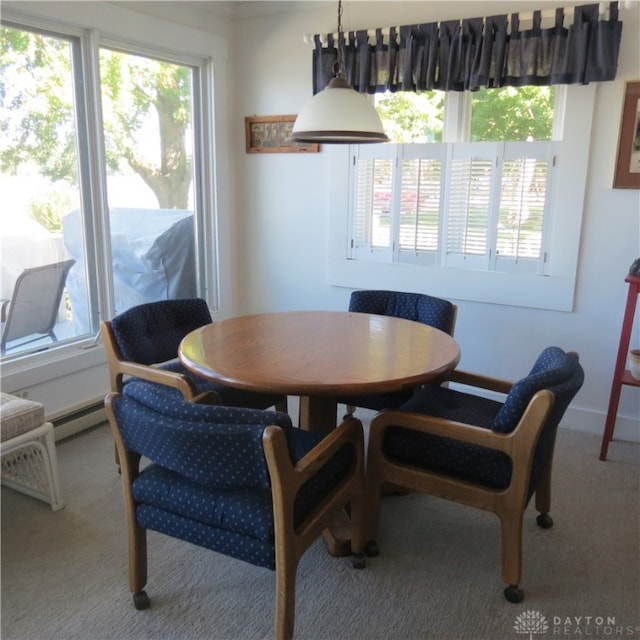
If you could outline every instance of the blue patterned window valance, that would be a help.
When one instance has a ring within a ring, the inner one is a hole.
[[[380,28],[372,36],[365,30],[339,34],[338,43],[332,33],[324,37],[325,45],[320,34],[314,36],[315,48],[313,52],[313,84],[314,94],[322,90],[333,76],[337,55],[336,45],[342,47],[346,78],[355,89],[362,93],[433,90],[460,91],[509,86],[570,84],[606,81],[615,79],[623,23],[618,18],[618,2],[610,2],[608,19],[600,19],[599,3],[574,7],[572,24],[565,26],[565,10],[560,8],[555,11],[555,25],[549,28],[541,28],[541,11],[534,11],[531,29],[521,30],[519,13],[495,16],[410,25],[390,29],[386,38]]]

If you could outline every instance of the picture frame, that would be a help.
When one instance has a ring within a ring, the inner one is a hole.
[[[319,149],[319,143],[298,143],[287,140],[291,135],[296,115],[279,115],[275,116],[255,116],[245,117],[245,137],[247,153],[317,153]]]
[[[640,189],[640,81],[626,82],[624,100],[622,112],[618,145],[617,160],[613,188],[619,188]]]

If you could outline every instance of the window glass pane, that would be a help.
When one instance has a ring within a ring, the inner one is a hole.
[[[2,130],[0,141],[0,189],[3,201],[0,230],[1,298],[10,302],[2,308],[2,355],[13,356],[32,349],[42,350],[83,333],[72,321],[79,311],[87,308],[87,291],[84,287],[73,300],[69,293],[69,283],[83,269],[77,261],[68,273],[64,268],[51,266],[70,258],[64,222],[70,211],[80,209],[79,169],[72,58],[75,41],[6,25],[1,29],[2,45],[0,53],[0,119]],[[29,273],[24,270],[44,266],[50,267]],[[85,253],[82,245],[78,252]]]
[[[391,244],[391,229],[390,224],[391,218],[393,171],[393,161],[388,159],[361,159],[358,163],[356,193],[356,245],[361,246],[368,246],[378,248],[389,248]]]
[[[403,92],[375,94],[375,105],[384,127],[385,131],[393,142],[402,143],[442,142],[445,92],[433,91],[431,92]]]
[[[497,239],[497,254],[503,257],[537,259],[541,257],[543,223],[548,169],[547,162],[529,158],[521,158],[513,161],[507,161],[503,163],[499,217]]]
[[[400,227],[399,236],[400,248],[404,250],[423,251],[437,251],[438,247],[440,203],[441,161],[423,158],[402,161],[402,190],[400,200]]]
[[[137,304],[169,298],[197,296],[196,280],[193,133],[192,109],[193,99],[193,70],[189,67],[149,57],[102,48],[100,52],[100,69],[104,133],[107,167],[107,186],[115,300],[115,312],[119,313]]]
[[[470,138],[472,142],[485,141],[493,142],[506,141],[551,140],[554,111],[554,87],[545,87],[527,86],[525,87],[506,87],[498,89],[482,89],[471,94],[472,113]]]

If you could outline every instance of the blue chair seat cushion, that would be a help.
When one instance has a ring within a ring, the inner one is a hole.
[[[373,394],[358,396],[340,397],[339,401],[344,404],[368,409],[376,411],[380,411],[384,409],[394,409],[400,407],[412,397],[413,390],[404,390],[402,391],[378,394]]]
[[[148,465],[133,483],[133,495],[136,501],[219,529],[257,538],[269,543],[273,543],[273,517],[270,488],[248,488],[244,487],[219,489],[206,486],[193,481],[173,471],[164,468],[156,464]]]
[[[159,532],[252,564],[274,570],[275,566],[275,549],[273,544],[254,537],[223,529],[184,517],[178,514],[161,509],[152,505],[143,504],[137,507],[136,514],[138,523],[141,527]]]
[[[399,410],[421,413],[463,423],[479,426],[490,429],[496,416],[504,405],[498,401],[445,387],[439,386],[426,386],[417,391],[408,401],[401,406]]]
[[[149,464],[132,484],[133,496],[137,503],[136,516],[139,525],[248,562],[255,565],[275,570],[274,523],[270,488],[230,488],[222,489],[207,487],[156,464]],[[304,520],[330,493],[332,488],[352,467],[355,460],[355,453],[350,446],[345,446],[307,482],[302,485],[294,503],[294,528],[300,526]],[[291,429],[291,439],[297,441],[290,446],[292,457],[300,457],[309,450],[309,443],[318,441],[320,435]],[[296,433],[304,437],[295,437]]]
[[[476,482],[498,489],[506,488],[510,482],[512,470],[512,460],[505,454],[485,447],[418,432],[400,427],[388,427],[383,444],[385,455],[395,460],[469,481]],[[417,392],[411,399],[401,407],[402,411],[422,413],[450,420],[474,425],[489,429],[502,404],[497,401],[444,387],[425,387]]]
[[[484,447],[433,435],[420,433],[400,427],[388,427],[382,449],[387,457],[398,462],[429,470],[463,480],[478,483],[496,489],[504,489],[510,485],[512,470],[512,461],[506,454]]]
[[[271,493],[270,487],[242,487],[214,488],[200,484],[174,471],[164,468],[157,464],[149,464],[133,482],[133,494],[136,502],[146,504],[219,529],[253,537],[271,543],[274,539],[274,528]],[[347,445],[300,488],[294,506],[294,526],[300,525],[304,519],[330,492],[332,487],[351,469],[355,452]],[[304,449],[299,447],[294,456],[302,454]],[[311,434],[315,441],[319,434]],[[303,438],[309,443],[313,439]],[[294,437],[297,430],[291,430]],[[305,447],[305,454],[310,448]]]

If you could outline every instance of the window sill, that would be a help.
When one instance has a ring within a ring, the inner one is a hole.
[[[420,292],[453,300],[463,300],[530,308],[571,312],[574,304],[575,278],[565,277],[465,270],[417,265],[364,262],[330,257],[328,267],[328,277],[331,285],[358,289],[385,289]]]

